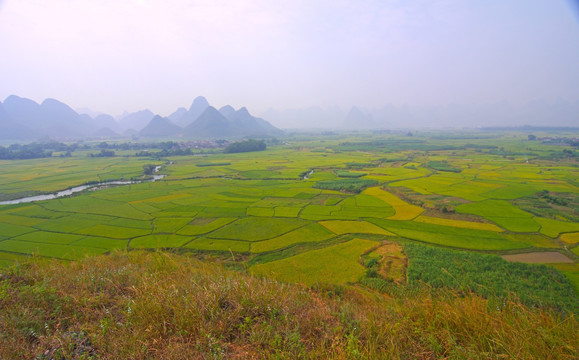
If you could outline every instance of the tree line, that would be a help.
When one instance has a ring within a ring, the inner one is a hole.
[[[261,151],[266,150],[267,146],[264,140],[260,140],[250,139],[243,141],[230,143],[224,150],[225,153],[239,153],[244,152]]]

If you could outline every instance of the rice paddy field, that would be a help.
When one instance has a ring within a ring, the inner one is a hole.
[[[463,263],[479,284],[501,276],[493,266],[527,263],[530,270],[514,271],[500,281],[502,291],[512,290],[530,303],[569,307],[576,300],[579,289],[579,154],[575,148],[529,141],[526,133],[426,133],[413,136],[359,134],[290,136],[263,152],[146,158],[131,155],[108,158],[89,158],[81,153],[71,157],[0,162],[0,201],[62,190],[89,182],[142,177],[144,164],[162,165],[163,180],[99,189],[57,199],[10,205],[0,205],[0,268],[37,256],[73,261],[82,257],[108,253],[116,249],[162,249],[219,259],[258,275],[307,284],[377,284],[377,277],[388,278],[384,244],[398,244],[396,277],[398,286],[414,282],[478,289],[466,279],[449,281],[449,271],[458,278]],[[528,273],[534,273],[555,297],[532,297],[522,284],[529,283]],[[429,254],[443,260],[426,264],[425,256]],[[557,134],[571,138],[577,134]]]

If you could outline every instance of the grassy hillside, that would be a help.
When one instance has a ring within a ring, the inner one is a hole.
[[[541,309],[532,309],[508,301],[499,306],[470,293],[432,292],[414,286],[412,292],[387,297],[358,286],[313,288],[287,284],[226,269],[219,265],[199,261],[190,257],[159,252],[125,251],[76,261],[38,260],[3,270],[0,283],[0,359],[142,359],[149,358],[172,359],[195,358],[334,358],[338,359],[463,358],[571,359],[579,346],[577,321],[573,315]]]

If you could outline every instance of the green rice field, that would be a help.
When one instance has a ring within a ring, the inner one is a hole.
[[[548,282],[549,276],[562,276],[570,282],[570,288],[578,289],[579,220],[579,156],[557,156],[564,148],[578,154],[573,148],[543,144],[539,141],[529,141],[525,133],[446,135],[425,132],[406,143],[403,135],[362,133],[338,135],[294,136],[259,153],[214,154],[203,156],[180,156],[158,159],[129,156],[106,158],[90,158],[76,154],[71,157],[34,160],[0,161],[0,201],[57,191],[93,181],[140,178],[145,164],[162,165],[163,180],[86,191],[70,197],[12,205],[0,205],[0,268],[23,261],[32,256],[55,258],[69,261],[118,249],[164,249],[240,262],[252,273],[310,285],[324,282],[338,284],[356,283],[367,272],[361,256],[385,241],[401,243],[409,257],[420,258],[418,244],[436,249],[464,251],[468,254],[507,255],[536,252],[559,252],[573,262],[562,264],[527,265],[539,272],[549,271],[540,281]],[[430,281],[444,266],[437,263],[419,271],[411,260],[407,269],[413,281]],[[507,280],[512,283],[527,281],[515,273]]]

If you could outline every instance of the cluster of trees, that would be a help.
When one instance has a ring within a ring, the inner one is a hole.
[[[374,186],[378,184],[378,181],[371,179],[345,178],[344,179],[336,180],[319,181],[312,187],[329,190],[342,191],[350,193],[359,193],[366,188],[370,186]]]
[[[155,149],[168,149],[166,150],[178,149],[180,148],[179,143],[175,141],[168,141],[164,142],[140,143],[127,142],[123,143],[114,143],[110,144],[106,142],[102,142],[97,145],[98,148],[103,149],[126,150],[130,150]]]
[[[9,148],[1,147],[0,145],[0,159],[5,160],[26,159],[43,158],[52,156],[52,152],[37,148],[28,148],[20,150],[10,150]]]
[[[575,157],[575,154],[573,150],[568,149],[564,149],[562,152],[564,157],[565,156],[566,156],[570,158],[571,157]],[[579,146],[579,143],[578,144]]]
[[[544,199],[548,202],[556,205],[563,206],[567,206],[569,205],[569,201],[567,199],[561,198],[556,197],[551,195],[548,190],[544,190],[536,194],[540,197]]]
[[[442,160],[444,161],[429,161],[427,166],[435,170],[442,171],[460,173],[462,169],[454,167],[447,162],[448,161]]]
[[[238,142],[234,142],[228,145],[224,150],[225,153],[237,153],[244,152],[261,151],[266,150],[267,146],[264,140],[260,140],[250,139],[244,141]]]
[[[181,156],[192,155],[193,153],[192,149],[190,148],[183,149],[179,148],[176,148],[172,149],[163,149],[160,151],[154,154],[154,155],[158,157],[175,156]]]
[[[150,164],[145,164],[144,166],[143,164],[143,169],[144,175],[153,175],[157,166],[158,165]]]
[[[0,146],[0,159],[6,160],[21,159],[30,159],[51,157],[54,152],[61,152],[66,153],[60,156],[70,156],[73,151],[74,151],[81,146],[78,144],[73,144],[69,145],[57,142],[39,142],[41,143],[21,144],[13,144],[6,147]]]
[[[96,149],[101,151],[97,153],[89,153],[88,157],[115,157],[115,150],[137,150],[136,156],[141,157],[154,157],[183,156],[192,155],[194,152],[191,147],[183,148],[179,142],[173,141],[142,143],[124,142],[126,143],[113,143],[103,142],[93,145],[78,143],[68,144],[51,141],[40,141],[42,142],[27,144],[15,144],[5,147],[0,146],[0,160],[24,159],[28,159],[52,157],[54,152],[59,152],[61,157],[70,157],[75,150],[83,150]],[[265,140],[257,140],[252,139],[230,144],[223,151],[227,153],[233,153],[265,150],[267,146]],[[215,140],[216,146],[223,146],[227,144],[227,140]],[[280,141],[276,139],[267,139],[268,143],[276,144]],[[202,150],[201,153],[213,153],[219,151],[214,149],[212,150]],[[160,151],[152,152],[151,149],[160,149]]]
[[[577,153],[573,150],[569,149],[564,149],[561,151],[554,151],[549,153],[545,155],[538,156],[537,159],[544,160],[550,160],[557,161],[567,159],[575,158],[577,157]]]
[[[347,178],[359,178],[367,175],[367,173],[353,173],[346,170],[336,170],[335,172],[338,177]]]
[[[113,150],[109,150],[103,149],[98,153],[97,154],[89,153],[88,157],[113,157],[115,156],[115,152]]]
[[[184,156],[196,154],[211,154],[216,153],[216,150],[201,150],[194,152],[192,148],[181,149],[179,148],[171,150],[169,149],[164,149],[160,151],[155,152],[151,152],[147,150],[140,151],[135,154],[135,156],[140,157],[150,157],[159,158],[171,156]]]

